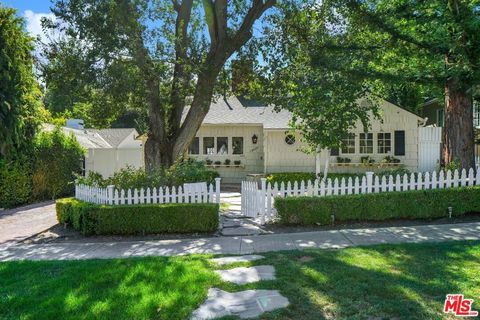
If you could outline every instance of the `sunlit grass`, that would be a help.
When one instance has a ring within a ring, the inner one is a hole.
[[[0,263],[0,319],[187,319],[190,314],[206,297],[208,288],[215,286],[230,291],[250,289],[277,289],[291,301],[289,308],[266,314],[261,319],[432,319],[447,318],[442,312],[443,301],[447,293],[464,293],[467,297],[479,300],[480,294],[480,241],[426,244],[387,245],[336,250],[312,250],[265,253],[266,259],[248,263],[231,265],[224,268],[257,264],[273,264],[277,272],[277,280],[238,286],[221,282],[213,271],[216,267],[207,261],[210,256],[77,261],[18,262]],[[473,308],[480,309],[477,300]]]

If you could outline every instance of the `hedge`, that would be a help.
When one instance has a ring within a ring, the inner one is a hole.
[[[412,191],[374,193],[357,195],[327,196],[323,197],[299,197],[275,198],[275,206],[278,212],[280,224],[291,224],[308,225],[319,224],[323,225],[331,224],[331,216],[334,212],[336,222],[349,221],[377,221],[391,219],[424,219],[446,217],[448,213],[448,207],[452,207],[452,216],[459,216],[469,212],[480,212],[480,187],[465,187],[459,188]]]
[[[91,204],[71,198],[66,198],[56,201],[57,220],[70,226],[86,235],[115,235],[142,234],[171,233],[210,232],[214,232],[218,227],[218,204],[162,204],[126,205],[112,206]]]

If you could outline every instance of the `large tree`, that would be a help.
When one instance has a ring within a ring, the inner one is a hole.
[[[471,89],[480,81],[480,3],[476,0],[467,1],[457,0],[440,1],[394,0],[325,0],[321,2],[313,1],[300,7],[289,8],[279,25],[283,28],[283,43],[291,43],[293,38],[300,46],[290,45],[283,51],[287,57],[306,57],[307,66],[318,75],[317,90],[329,89],[326,100],[333,103],[333,97],[340,97],[343,103],[352,102],[352,110],[358,110],[354,100],[362,95],[358,85],[363,84],[365,92],[388,94],[388,87],[405,84],[428,87],[430,92],[440,88],[445,99],[445,118],[443,156],[445,162],[459,161],[462,167],[468,168],[474,165],[472,104]],[[343,90],[358,92],[347,97]],[[300,116],[309,114],[300,110]],[[352,83],[350,90],[345,84]]]
[[[40,89],[34,78],[32,53],[33,47],[33,40],[24,30],[24,19],[17,17],[16,10],[3,7],[0,3],[0,159],[13,157],[29,148],[33,136],[39,123],[37,111],[40,106]]]
[[[218,76],[228,59],[245,45],[252,36],[252,28],[255,22],[270,8],[275,4],[276,0],[253,0],[249,1],[205,0],[201,1],[185,0],[156,1],[138,0],[55,0],[52,11],[62,23],[55,26],[63,30],[64,34],[82,43],[92,70],[101,75],[113,64],[124,64],[136,69],[141,77],[141,82],[149,112],[149,124],[148,139],[145,146],[145,160],[147,169],[170,165],[185,152],[200,126],[209,109]]]

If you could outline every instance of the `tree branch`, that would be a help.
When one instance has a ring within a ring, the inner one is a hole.
[[[413,37],[402,32],[392,25],[388,24],[385,20],[381,19],[378,14],[373,13],[368,10],[364,8],[358,0],[349,0],[346,5],[350,7],[350,9],[364,16],[367,23],[371,24],[378,27],[392,36],[392,37],[414,45],[420,48],[435,54],[445,54],[447,51],[447,49],[436,44],[423,41],[416,39]]]

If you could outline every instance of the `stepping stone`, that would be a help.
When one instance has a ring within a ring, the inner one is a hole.
[[[210,259],[210,261],[215,263],[221,266],[224,265],[236,263],[245,262],[249,262],[262,259],[264,258],[264,256],[258,255],[245,255],[243,256],[237,256],[225,257]]]
[[[211,288],[208,292],[208,296],[205,302],[197,309],[193,313],[190,320],[199,320],[214,319],[227,316],[236,316],[244,319],[257,317],[264,313],[278,309],[287,307],[289,303],[288,299],[280,294],[277,290],[248,290],[239,292],[231,293],[215,288]]]
[[[256,282],[264,280],[275,280],[275,270],[273,266],[267,265],[262,266],[244,267],[235,268],[227,270],[216,270],[215,272],[220,275],[223,281],[231,282],[240,285]]]

